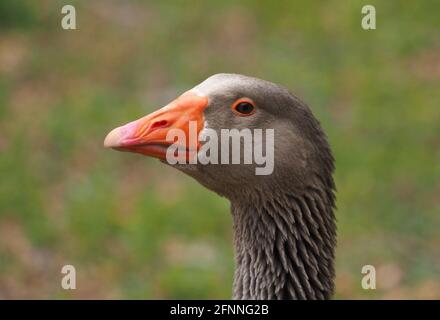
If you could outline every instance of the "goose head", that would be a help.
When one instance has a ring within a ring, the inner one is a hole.
[[[300,189],[314,181],[316,174],[328,175],[331,170],[332,158],[319,124],[306,105],[286,89],[273,83],[259,79],[235,74],[215,74],[157,111],[113,130],[106,137],[104,145],[118,150],[138,153],[159,159],[194,178],[208,188],[231,199],[238,197],[242,198],[252,190],[271,193],[275,187]],[[167,151],[176,139],[176,135],[170,134],[177,129],[185,135],[180,155],[184,155],[184,161],[173,163],[167,160]],[[234,149],[233,139],[243,142]],[[190,135],[196,136],[190,141]],[[234,156],[239,157],[233,161]],[[251,139],[247,141],[245,136]]]
[[[253,299],[283,299],[287,298],[310,299],[329,298],[333,292],[334,269],[333,264],[336,230],[333,212],[334,205],[333,158],[325,136],[318,122],[306,104],[282,86],[264,80],[237,74],[216,74],[189,90],[161,109],[113,130],[105,137],[104,146],[118,150],[138,153],[158,159],[194,178],[207,188],[229,199],[234,223],[236,258],[237,267],[234,279],[234,298]],[[234,148],[230,140],[238,136],[240,143]],[[243,136],[243,132],[251,133],[250,142]]]

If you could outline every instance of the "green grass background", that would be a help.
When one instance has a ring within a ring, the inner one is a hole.
[[[43,1],[0,1],[0,298],[230,298],[233,270],[232,231],[228,202],[211,193],[186,176],[153,160],[133,154],[113,152],[102,147],[103,138],[110,129],[151,112],[214,73],[231,72],[251,75],[283,84],[307,101],[327,132],[336,158],[338,238],[336,298],[440,298],[440,94],[440,3],[436,1],[277,1]],[[68,31],[60,29],[61,7],[65,4],[76,5],[78,30]],[[374,4],[377,11],[377,31],[361,30],[361,9],[364,4]],[[375,265],[377,272],[377,291],[361,289],[361,267],[366,264]],[[61,290],[61,266],[73,264],[77,272],[77,290]]]

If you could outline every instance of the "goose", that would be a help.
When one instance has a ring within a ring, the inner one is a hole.
[[[243,75],[222,73],[211,76],[164,107],[148,115],[112,130],[104,139],[104,146],[121,151],[134,152],[158,159],[194,178],[202,185],[229,200],[232,215],[235,253],[235,269],[233,283],[233,299],[256,299],[261,300],[278,299],[329,299],[333,296],[335,275],[334,262],[336,239],[335,203],[334,160],[331,150],[320,124],[306,104],[284,87],[271,82]],[[255,171],[257,164],[234,164],[187,162],[170,164],[166,159],[167,151],[171,144],[167,136],[173,128],[188,133],[190,121],[195,122],[198,139],[184,150],[186,157],[199,152],[206,142],[200,138],[208,129],[218,133],[223,129],[273,129],[274,171],[265,175],[257,175]]]

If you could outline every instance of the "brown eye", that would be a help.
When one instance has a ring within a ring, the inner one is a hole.
[[[242,116],[248,116],[254,113],[255,109],[255,106],[252,100],[248,99],[239,99],[232,105],[232,109],[237,115]]]

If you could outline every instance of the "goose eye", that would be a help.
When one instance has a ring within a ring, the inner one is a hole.
[[[232,109],[234,112],[240,116],[248,116],[254,113],[255,109],[254,103],[249,99],[240,99],[233,104]]]

